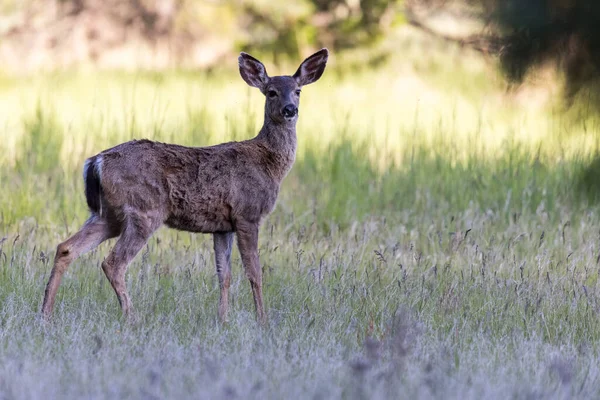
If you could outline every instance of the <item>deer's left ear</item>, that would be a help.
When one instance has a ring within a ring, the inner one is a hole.
[[[305,86],[318,80],[322,76],[327,62],[329,53],[327,49],[323,48],[303,61],[299,68],[293,76],[300,87],[301,86]]]

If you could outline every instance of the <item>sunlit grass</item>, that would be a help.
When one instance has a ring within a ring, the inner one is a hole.
[[[488,70],[471,70],[468,77],[447,75],[444,70],[419,72],[418,61],[413,68],[388,66],[383,72],[360,72],[349,77],[332,69],[319,83],[305,88],[301,108],[301,116],[298,126],[300,159],[308,149],[321,149],[345,139],[356,143],[356,147],[369,146],[368,156],[382,167],[392,162],[405,163],[401,155],[407,147],[415,144],[452,146],[454,154],[464,160],[475,151],[490,159],[501,153],[509,140],[530,150],[571,155],[589,150],[594,141],[594,122],[579,118],[578,124],[552,109],[554,102],[543,108],[525,106],[517,96],[506,93],[500,84],[490,84]],[[18,141],[29,130],[24,122],[40,111],[57,123],[56,135],[64,136],[60,161],[72,169],[84,155],[135,137],[144,137],[193,145],[199,145],[252,137],[262,123],[263,96],[255,89],[248,87],[234,71],[225,70],[209,74],[203,72],[143,73],[102,73],[78,72],[15,78],[0,91],[0,125],[3,137],[0,147],[6,162],[14,162],[18,154]]]

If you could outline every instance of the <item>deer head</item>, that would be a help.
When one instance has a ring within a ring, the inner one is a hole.
[[[269,118],[272,122],[283,125],[296,123],[298,114],[300,94],[302,87],[318,80],[323,74],[328,58],[328,50],[324,48],[304,60],[293,76],[281,76],[269,77],[263,64],[258,60],[246,53],[241,53],[238,60],[240,73],[245,82],[249,85],[258,88],[266,96],[265,113],[265,118]]]

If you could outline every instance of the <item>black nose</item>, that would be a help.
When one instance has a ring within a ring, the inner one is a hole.
[[[297,114],[298,110],[296,106],[289,104],[282,109],[282,113],[284,117],[288,118],[292,118],[293,117]]]

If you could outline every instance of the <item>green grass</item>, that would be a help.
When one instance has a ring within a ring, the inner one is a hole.
[[[599,396],[599,243],[600,209],[597,204],[597,164],[593,125],[578,125],[549,110],[520,109],[499,92],[457,91],[467,78],[452,86],[435,64],[427,75],[404,76],[388,69],[381,73],[330,74],[304,90],[300,115],[298,160],[283,185],[276,211],[265,221],[259,241],[270,327],[262,330],[255,325],[251,293],[235,251],[230,323],[224,327],[215,322],[218,293],[210,237],[161,229],[129,267],[127,283],[139,319],[134,325],[123,321],[114,295],[99,266],[113,242],[109,242],[74,262],[64,279],[57,298],[53,324],[41,324],[38,313],[56,245],[77,229],[87,217],[81,174],[83,159],[109,146],[139,137],[197,146],[253,137],[262,120],[262,98],[232,73],[63,74],[3,82],[0,107],[0,398],[399,398],[594,398]],[[476,71],[472,82],[484,82],[483,71]]]

